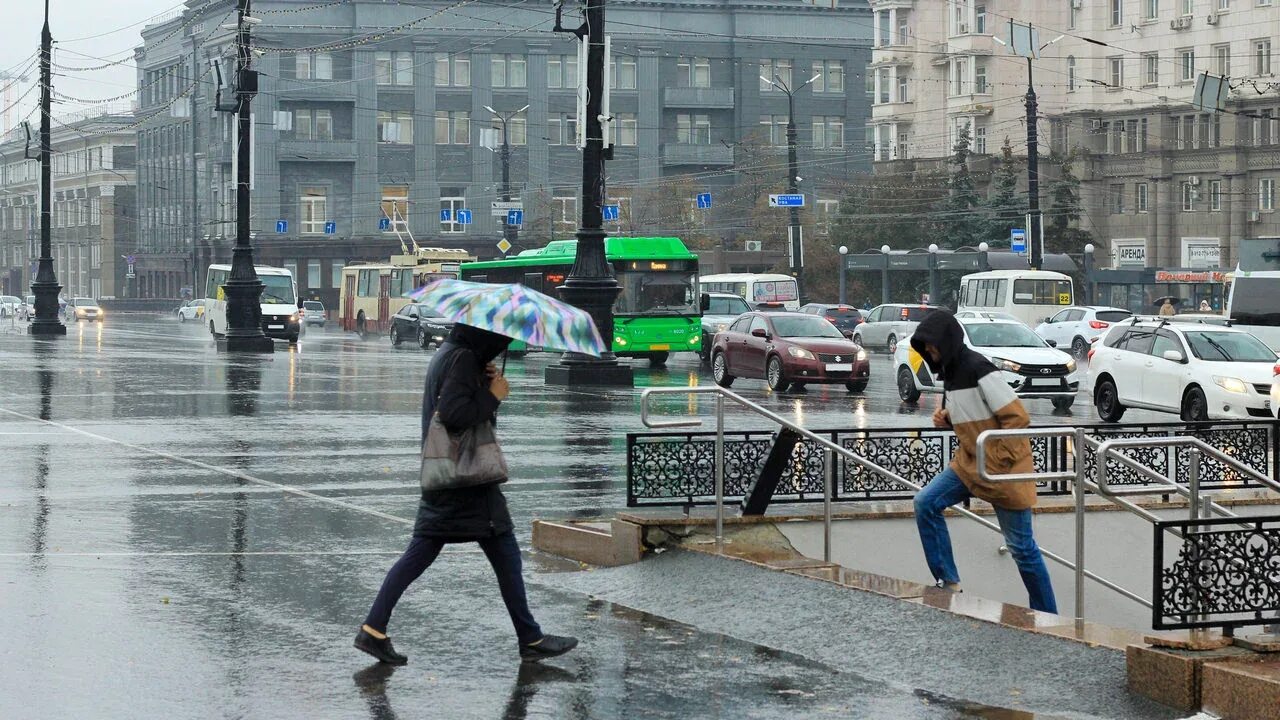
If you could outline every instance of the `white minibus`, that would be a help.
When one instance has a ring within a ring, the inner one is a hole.
[[[788,275],[778,274],[731,273],[701,276],[699,280],[700,292],[708,293],[713,292],[729,293],[740,296],[754,308],[762,303],[781,303],[787,310],[798,311],[800,306],[796,279]]]
[[[965,275],[961,280],[957,311],[998,311],[1007,313],[1030,327],[1034,327],[1063,308],[1074,303],[1073,283],[1069,276],[1058,272],[1029,270],[996,270]]]
[[[256,266],[255,270],[264,287],[260,299],[263,332],[269,337],[297,343],[301,330],[297,291],[291,272],[284,268]],[[204,318],[212,334],[216,337],[225,334],[227,327],[225,286],[229,279],[231,265],[209,265],[206,280],[206,296]]]

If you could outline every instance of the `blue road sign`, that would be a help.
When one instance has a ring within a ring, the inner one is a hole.
[[[379,231],[388,231],[390,228],[390,221],[387,217],[383,217],[379,219],[378,227]]]
[[[440,223],[448,223],[452,221],[452,214],[451,210],[447,209],[441,209],[440,212]]]
[[[286,233],[288,228],[288,224],[287,220],[277,220],[276,227],[276,232],[281,234]]]
[[[712,197],[711,193],[701,193],[696,196],[697,207],[700,209],[708,209],[712,208]]]
[[[620,216],[620,205],[604,205],[602,208],[602,219],[605,221],[618,221]]]
[[[1025,229],[1015,228],[1011,230],[1011,251],[1015,253],[1024,253],[1027,251],[1026,238],[1026,233]]]
[[[457,216],[456,223],[466,225],[472,223],[472,211],[468,209],[461,209],[457,211]]]
[[[325,234],[336,234],[336,221],[327,221],[324,226],[324,230]]]
[[[805,198],[804,194],[769,194],[769,207],[805,207]]]
[[[522,225],[523,217],[523,210],[509,210],[507,214],[506,224],[508,225],[517,226]]]

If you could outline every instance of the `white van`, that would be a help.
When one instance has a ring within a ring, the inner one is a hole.
[[[1248,331],[1272,349],[1280,352],[1280,296],[1280,271],[1245,271],[1237,269],[1232,277],[1230,292],[1228,296],[1226,317],[1230,318],[1233,327]]]
[[[965,275],[961,280],[957,311],[999,311],[1011,315],[1030,327],[1034,327],[1064,308],[1074,304],[1074,293],[1072,279],[1065,274],[1049,271],[1021,270],[996,270]]]
[[[781,274],[730,273],[703,276],[699,278],[700,292],[707,293],[713,292],[734,294],[740,296],[754,308],[762,303],[781,303],[788,311],[798,311],[800,306],[796,278]]]
[[[265,266],[255,266],[255,270],[264,287],[260,299],[263,332],[269,337],[297,343],[301,330],[299,309],[297,303],[298,295],[292,274],[288,269]],[[214,337],[226,334],[227,328],[225,286],[229,279],[231,265],[210,265],[207,271],[204,319]]]

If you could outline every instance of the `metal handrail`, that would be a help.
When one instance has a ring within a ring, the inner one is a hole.
[[[831,562],[831,490],[834,474],[833,461],[835,454],[868,471],[875,473],[906,488],[919,491],[922,487],[783,417],[724,388],[713,386],[690,388],[653,388],[644,390],[641,397],[641,421],[648,428],[694,427],[704,425],[701,419],[664,421],[651,419],[649,398],[656,395],[678,395],[713,394],[717,395],[715,470],[716,541],[718,546],[723,546],[724,489],[723,484],[723,437],[724,427],[723,402],[725,398],[792,431],[827,450],[828,470],[824,478],[824,562]],[[1042,555],[1150,608],[1152,603],[1140,596],[1041,547]],[[993,531],[1004,534],[998,525],[957,504],[953,510]],[[979,436],[979,452],[982,452],[982,438],[993,430]],[[1031,429],[1000,431],[1012,433],[1027,432]],[[1040,432],[1058,433],[1059,429],[1047,429]],[[1039,474],[1034,479],[1041,480],[1046,478],[1046,474]],[[1078,436],[1083,434],[1083,430],[1078,430]]]

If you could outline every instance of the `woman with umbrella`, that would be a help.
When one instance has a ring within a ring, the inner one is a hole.
[[[442,279],[411,294],[412,299],[432,305],[456,324],[453,331],[431,360],[424,392],[421,439],[426,459],[428,429],[433,425],[448,432],[450,437],[481,426],[492,426],[499,406],[509,396],[510,386],[494,361],[515,338],[540,347],[600,355],[605,345],[588,314],[520,285],[490,285]],[[432,564],[446,543],[478,541],[492,566],[517,635],[521,660],[536,661],[564,654],[578,645],[575,638],[544,634],[529,609],[522,575],[522,562],[506,500],[498,486],[504,477],[495,482],[469,487],[423,490],[412,540],[404,554],[391,568],[354,642],[355,647],[386,663],[404,665],[408,658],[395,650],[386,632],[391,614],[402,593]]]

